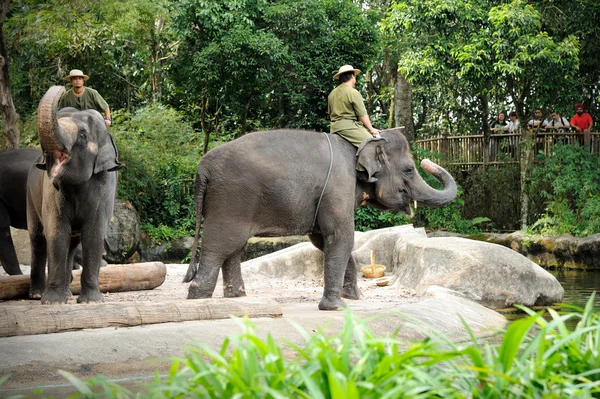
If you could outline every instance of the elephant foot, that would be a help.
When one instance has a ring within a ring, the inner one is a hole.
[[[95,290],[93,291],[89,291],[85,293],[80,294],[77,299],[77,303],[90,303],[103,302],[104,300],[104,296],[100,292],[99,290]]]
[[[69,296],[65,295],[64,290],[48,289],[41,297],[41,302],[43,305],[64,304],[68,302]]]
[[[346,299],[355,300],[360,300],[364,299],[364,296],[361,291],[356,284],[352,286],[347,286],[349,287],[344,286],[342,290],[341,297]]]
[[[233,286],[229,285],[223,287],[223,291],[225,299],[226,298],[230,298],[243,297],[247,296],[244,285],[242,283],[236,290]]]
[[[347,305],[344,302],[339,296],[337,297],[332,296],[328,297],[324,295],[318,306],[319,310],[340,310],[344,309]]]
[[[31,286],[29,290],[29,292],[28,297],[31,299],[41,299],[43,294],[44,288],[42,287],[37,287]]]
[[[197,283],[193,282],[189,286],[187,299],[196,299],[211,298],[213,293],[201,288]]]

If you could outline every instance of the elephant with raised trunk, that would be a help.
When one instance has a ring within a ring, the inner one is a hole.
[[[38,108],[38,129],[44,157],[30,169],[27,182],[27,223],[32,249],[30,298],[40,298],[43,304],[65,303],[71,295],[69,286],[72,272],[69,266],[75,250],[80,242],[82,246],[82,259],[81,292],[76,302],[98,302],[104,300],[98,286],[98,275],[102,259],[103,243],[113,211],[117,179],[116,171],[124,166],[117,161],[117,150],[100,113],[94,110],[77,110],[73,108],[64,108],[57,112],[56,106],[65,87],[53,86],[43,97]],[[48,280],[46,285],[45,267],[47,258],[48,264]]]
[[[224,297],[245,296],[245,289],[240,266],[241,252],[251,236],[278,236],[308,234],[312,243],[324,253],[324,292],[318,308],[322,310],[335,310],[345,306],[342,298],[360,299],[362,294],[357,285],[357,270],[351,253],[354,243],[354,212],[357,207],[368,204],[381,209],[391,209],[411,214],[410,204],[414,201],[426,206],[440,207],[450,202],[456,197],[456,183],[449,173],[429,160],[423,160],[422,167],[442,182],[442,190],[433,189],[425,182],[416,169],[407,140],[399,131],[382,131],[382,138],[365,141],[358,150],[340,136],[297,130],[278,130],[252,133],[209,151],[200,162],[195,181],[195,194],[197,221],[191,262],[184,280],[191,283],[187,298],[203,298],[212,296],[221,268],[223,276]],[[374,184],[357,181],[355,167],[357,160],[364,166],[370,176],[378,178]],[[197,258],[197,246],[203,217],[203,228],[201,255]]]

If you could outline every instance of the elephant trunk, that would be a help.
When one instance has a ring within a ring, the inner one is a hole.
[[[443,190],[437,190],[428,185],[419,175],[411,187],[412,199],[418,202],[419,204],[430,207],[441,207],[451,202],[456,197],[457,191],[457,187],[455,182],[451,175],[443,168],[428,159],[423,159],[421,165],[425,170],[436,177],[443,185]]]
[[[57,105],[65,89],[64,86],[52,86],[42,98],[38,107],[38,130],[40,142],[43,152],[47,154],[56,151],[62,151],[65,147],[62,142],[61,137],[65,136],[62,128],[59,124],[57,118]]]

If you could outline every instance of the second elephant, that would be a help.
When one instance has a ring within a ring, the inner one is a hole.
[[[297,130],[281,130],[253,133],[213,149],[203,157],[198,167],[195,184],[197,223],[192,259],[184,281],[191,281],[187,298],[212,297],[221,268],[223,276],[224,296],[231,297],[246,295],[240,267],[241,252],[251,236],[276,236],[309,234],[312,243],[324,253],[324,293],[318,309],[333,310],[345,306],[341,298],[359,299],[362,295],[357,285],[357,271],[351,253],[354,243],[354,212],[357,207],[368,204],[383,209],[390,209],[411,213],[410,205],[414,200],[425,206],[443,206],[455,198],[457,190],[454,180],[447,171],[426,159],[421,165],[443,183],[443,189],[438,191],[428,186],[418,172],[405,137],[399,132],[381,132],[382,140],[366,140],[358,150],[340,136]],[[357,158],[370,175],[379,179],[373,184],[357,182],[355,167]],[[202,248],[200,258],[195,257],[202,218],[203,222]]]

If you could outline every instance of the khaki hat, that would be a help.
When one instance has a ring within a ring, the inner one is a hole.
[[[64,80],[70,82],[72,77],[83,77],[84,81],[87,81],[89,78],[89,76],[85,75],[82,71],[77,69],[74,69],[70,71],[69,75],[64,78]]]
[[[339,70],[333,77],[333,79],[339,79],[339,75],[343,74],[344,73],[352,71],[352,73],[353,71],[355,76],[359,74],[361,71],[361,70],[353,68],[351,65],[343,65],[343,66],[339,68]]]

